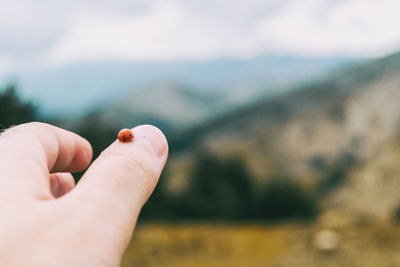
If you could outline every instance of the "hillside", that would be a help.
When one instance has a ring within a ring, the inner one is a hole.
[[[227,105],[222,99],[221,94],[211,93],[200,93],[175,84],[164,84],[128,93],[122,97],[108,102],[97,109],[105,121],[118,119],[122,125],[131,125],[143,123],[152,123],[162,127],[172,127],[176,129],[182,128],[188,125],[198,124],[208,119],[213,115],[224,110]]]
[[[393,221],[400,207],[400,196],[399,192],[400,184],[400,137],[395,138],[382,144],[351,172],[348,179],[340,189],[334,194],[328,197],[325,204],[326,210],[323,216],[323,220],[335,218],[339,217],[348,219],[341,222],[342,224],[366,222],[373,220]]]
[[[184,142],[185,146],[170,162],[170,169],[173,174],[171,184],[177,185],[185,183],[186,176],[185,171],[190,164],[194,151],[198,148],[209,150],[221,156],[238,155],[243,158],[257,178],[258,182],[262,183],[274,176],[286,176],[299,181],[305,185],[325,194],[333,187],[344,188],[348,183],[347,179],[357,181],[359,175],[353,171],[378,160],[371,160],[384,144],[390,143],[398,134],[400,122],[400,54],[395,54],[388,57],[350,68],[321,83],[316,84],[284,94],[274,98],[240,110],[201,126],[189,132],[172,145]],[[347,198],[357,199],[356,194],[348,193]],[[390,210],[397,200],[391,200]],[[347,203],[344,197],[336,196]],[[376,175],[371,170],[368,175]],[[360,205],[368,205],[366,200]],[[330,203],[338,203],[337,199]],[[394,185],[386,184],[381,187]],[[379,192],[386,192],[384,188]],[[338,169],[342,172],[335,173]]]

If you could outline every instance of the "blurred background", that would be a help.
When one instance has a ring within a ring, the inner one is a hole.
[[[52,1],[4,0],[0,2],[0,122],[4,127],[35,120],[48,122],[79,133],[91,142],[96,156],[115,139],[119,129],[145,123],[154,124],[164,131],[169,141],[170,157],[156,190],[143,210],[133,239],[122,261],[123,266],[400,266],[400,59],[399,2],[395,0],[304,0],[300,1],[264,0],[171,1],[151,0]]]

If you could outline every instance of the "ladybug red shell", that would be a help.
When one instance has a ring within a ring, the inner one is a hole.
[[[133,132],[129,129],[122,129],[118,134],[118,140],[123,143],[130,142],[132,142],[134,138],[134,136]]]

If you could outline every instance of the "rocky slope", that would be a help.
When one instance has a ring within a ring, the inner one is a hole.
[[[357,199],[362,199],[363,194],[355,190],[365,182],[365,171],[371,181],[374,181],[383,188],[372,186],[366,194],[368,199],[360,202],[363,208],[373,207],[375,194],[385,194],[396,195],[397,175],[391,176],[391,182],[382,182],[386,172],[397,173],[395,156],[396,152],[392,145],[400,130],[400,54],[395,54],[388,57],[350,68],[335,75],[326,81],[303,88],[257,104],[220,118],[187,133],[184,148],[171,159],[170,166],[174,185],[184,184],[187,176],[185,172],[193,157],[193,151],[197,148],[209,150],[221,156],[238,155],[244,159],[260,183],[273,176],[287,176],[317,190],[328,178],[327,186],[344,184],[330,201],[332,205],[345,201],[350,213],[356,210],[360,211],[361,207],[357,207]],[[376,202],[376,215],[380,212],[388,215],[397,204],[397,198],[391,197],[390,203]],[[344,167],[345,171],[334,176],[329,173]],[[381,171],[379,165],[390,164]],[[387,152],[382,152],[383,147],[387,147]]]

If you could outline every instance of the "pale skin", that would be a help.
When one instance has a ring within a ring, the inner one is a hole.
[[[153,126],[139,126],[133,129],[135,140],[129,143],[114,142],[89,166],[79,183],[75,185],[71,172],[81,171],[88,167],[92,157],[92,149],[88,141],[73,133],[47,124],[34,122],[13,127],[0,135],[0,266],[119,266],[121,258],[131,238],[140,211],[155,187],[168,156],[168,144],[162,132]]]

